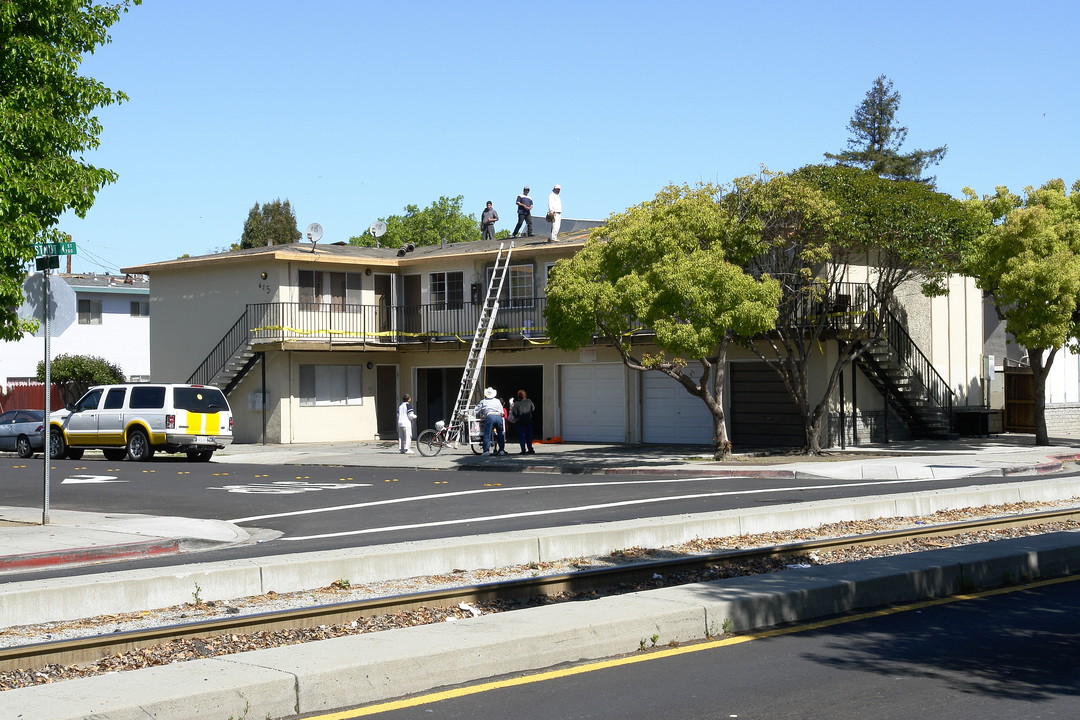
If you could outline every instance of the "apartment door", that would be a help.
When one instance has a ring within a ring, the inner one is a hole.
[[[394,365],[377,365],[375,370],[376,374],[376,388],[375,397],[377,424],[377,433],[381,439],[391,439],[397,437],[396,424],[396,413],[399,395],[398,367]]]

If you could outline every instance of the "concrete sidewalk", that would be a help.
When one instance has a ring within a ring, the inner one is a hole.
[[[215,453],[214,463],[258,463],[449,470],[570,473],[593,474],[650,473],[673,475],[699,475],[804,478],[915,478],[1026,474],[1056,471],[1066,462],[1080,458],[1080,438],[1053,438],[1051,446],[1035,447],[1031,435],[1005,435],[983,438],[967,438],[945,441],[906,441],[833,449],[818,457],[759,453],[738,453],[725,461],[712,461],[712,447],[692,445],[642,445],[574,443],[535,444],[536,454],[522,455],[508,445],[507,456],[479,456],[467,447],[444,451],[433,457],[398,453],[396,441],[306,443],[287,445],[237,444]]]

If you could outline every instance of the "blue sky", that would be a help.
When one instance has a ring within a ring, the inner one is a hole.
[[[1061,176],[1070,183],[1080,176],[1080,99],[1073,52],[1080,25],[1080,4],[1073,1],[985,2],[688,2],[371,2],[364,0],[146,0],[113,26],[113,41],[85,60],[83,72],[130,96],[129,102],[101,110],[102,146],[85,159],[120,173],[118,182],[104,189],[85,220],[65,215],[59,226],[76,240],[75,272],[115,272],[122,267],[211,252],[237,242],[252,204],[289,198],[301,229],[313,221],[324,225],[324,242],[343,241],[412,203],[424,207],[440,196],[464,195],[464,209],[477,217],[489,198],[503,217],[497,228],[513,229],[515,196],[526,183],[542,207],[553,184],[561,183],[565,216],[600,219],[647,199],[668,183],[724,182],[759,169],[791,170],[846,148],[848,121],[878,74],[887,74],[902,97],[897,121],[910,129],[904,149],[949,147],[945,160],[933,170],[940,190],[958,196],[966,185],[986,194],[1002,183],[1015,191]]]

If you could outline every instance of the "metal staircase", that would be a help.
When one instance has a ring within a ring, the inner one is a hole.
[[[196,370],[188,379],[188,384],[211,385],[218,387],[227,395],[246,374],[256,362],[258,354],[251,349],[249,310],[245,311]]]
[[[483,362],[489,343],[499,307],[499,301],[508,271],[514,243],[510,242],[508,246],[500,244],[487,292],[469,353],[466,362],[458,394],[450,420],[454,422],[466,422],[471,419],[472,401]]]
[[[929,438],[942,438],[950,436],[955,394],[912,340],[900,320],[889,309],[883,309],[877,321],[880,331],[855,361],[875,388],[885,397],[915,436]]]

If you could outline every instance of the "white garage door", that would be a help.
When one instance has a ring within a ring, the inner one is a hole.
[[[659,372],[651,371],[642,373],[642,415],[643,419],[642,438],[644,443],[668,443],[713,444],[712,416],[701,399],[688,393],[680,383]],[[691,366],[686,369],[696,378],[701,375],[701,369]]]
[[[626,405],[624,375],[624,366],[619,364],[562,365],[560,376],[560,430],[563,440],[583,442],[624,442],[626,438]]]

